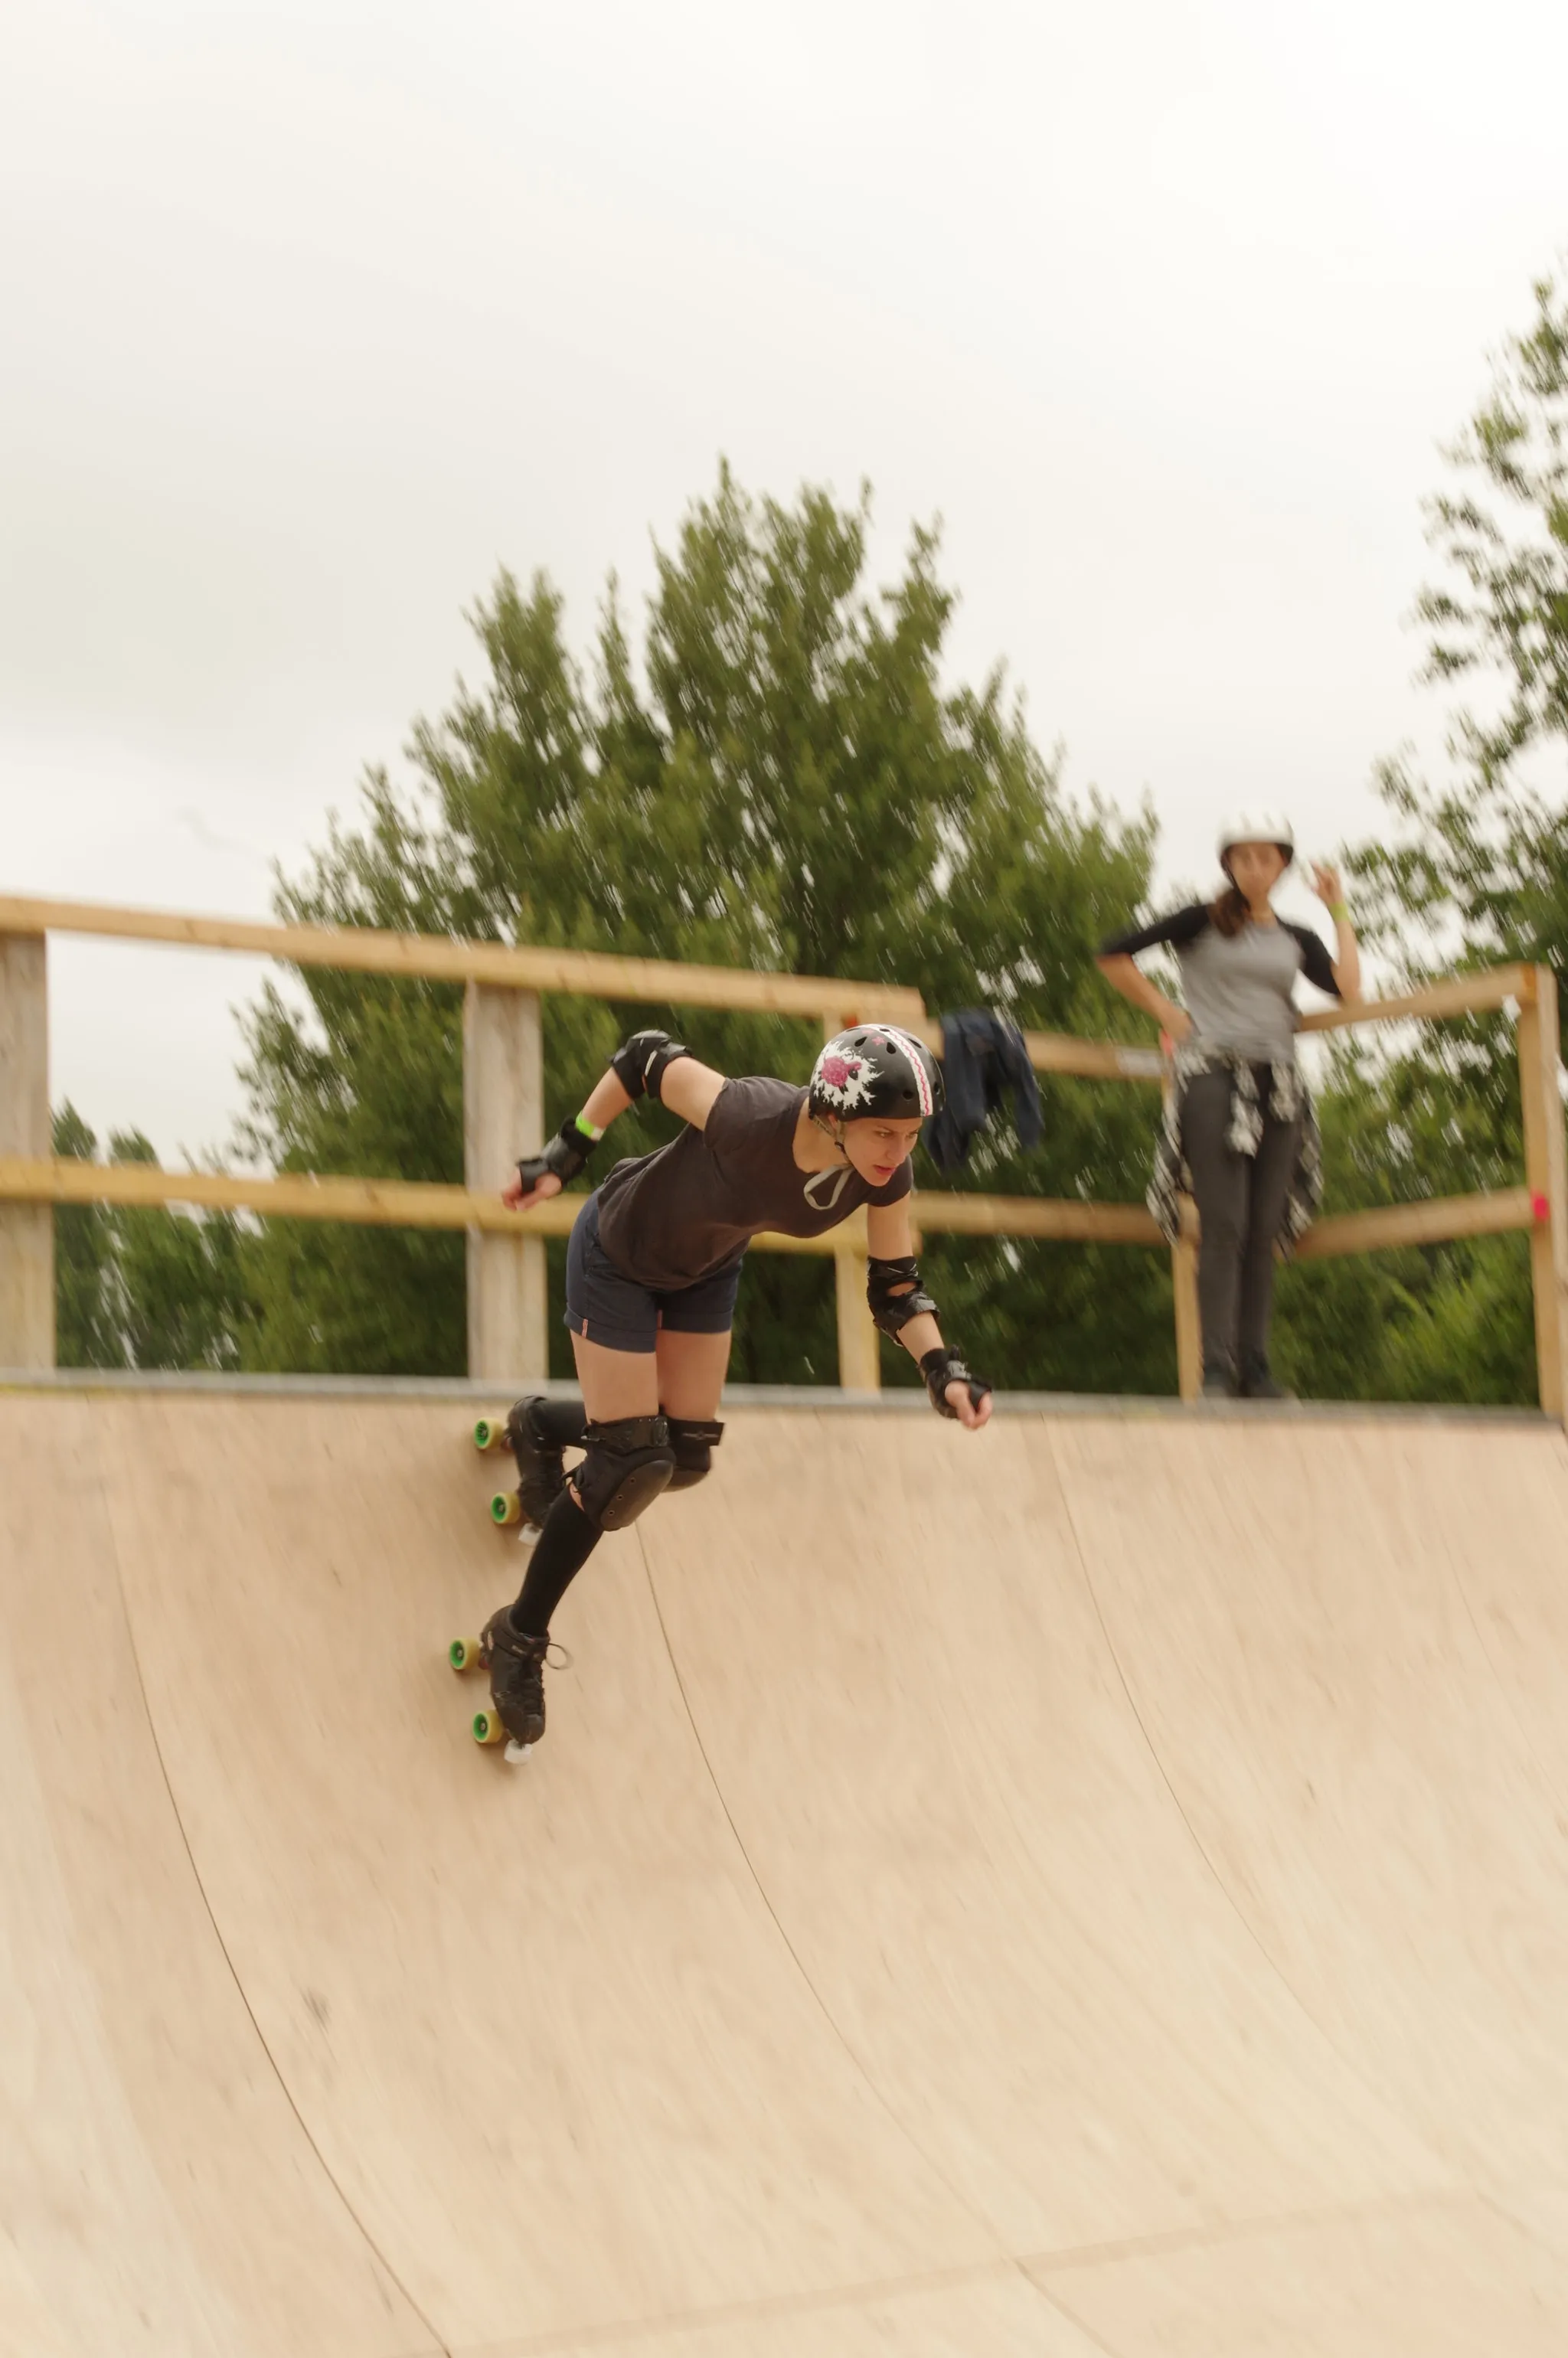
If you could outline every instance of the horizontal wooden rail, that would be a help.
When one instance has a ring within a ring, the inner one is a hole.
[[[131,1207],[175,1205],[278,1217],[555,1237],[568,1235],[584,1199],[580,1194],[559,1195],[526,1215],[508,1212],[494,1195],[447,1184],[358,1178],[179,1172],[144,1163],[96,1163],[72,1158],[47,1160],[0,1157],[0,1200],[72,1205],[102,1203]],[[915,1199],[915,1223],[925,1233],[1022,1236],[1159,1245],[1158,1227],[1142,1207],[1039,1198],[925,1194]],[[766,1232],[756,1239],[762,1249],[829,1256],[841,1251],[863,1255],[866,1249],[864,1213],[825,1236],[799,1238]]]
[[[132,1207],[172,1205],[353,1224],[465,1230],[470,1228],[506,1234],[560,1235],[568,1232],[577,1200],[559,1197],[527,1216],[507,1212],[496,1195],[441,1184],[289,1174],[278,1176],[169,1170],[142,1162],[103,1164],[70,1158],[31,1162],[4,1157],[0,1162],[0,1200],[42,1201],[60,1205],[103,1203]]]
[[[1308,1229],[1296,1247],[1301,1259],[1338,1257],[1389,1248],[1414,1246],[1530,1228],[1538,1217],[1536,1199],[1527,1186],[1465,1195],[1429,1199],[1326,1217]]]
[[[331,928],[223,919],[0,895],[0,935],[63,933],[253,954],[290,963],[455,983],[473,982],[596,997],[856,1021],[861,1015],[925,1027],[924,1001],[907,986],[716,968],[571,949],[518,946],[347,927]]]
[[[1535,970],[1529,965],[1511,965],[1459,976],[1396,998],[1332,1007],[1303,1016],[1299,1028],[1304,1032],[1327,1032],[1374,1022],[1425,1018],[1440,1018],[1497,1010],[1511,1000],[1522,1005],[1533,1003],[1536,993]]]
[[[704,966],[614,954],[393,933],[368,928],[304,926],[124,908],[104,904],[0,895],[0,936],[60,933],[251,954],[288,963],[452,983],[476,983],[663,1004],[711,1007],[851,1022],[880,1019],[904,1024],[941,1053],[941,1025],[926,1015],[921,994],[906,986]],[[1400,997],[1318,1011],[1302,1018],[1303,1032],[1325,1032],[1369,1023],[1491,1011],[1511,1001],[1533,1003],[1534,969],[1515,965],[1454,978]],[[1023,1035],[1030,1060],[1038,1071],[1071,1076],[1150,1083],[1161,1081],[1164,1067],[1158,1047],[1032,1030]]]
[[[1023,1038],[1032,1063],[1038,1071],[1085,1077],[1160,1083],[1167,1068],[1160,1048],[1109,1041],[1091,1041],[1057,1033],[1024,1032]]]
[[[138,1207],[181,1206],[208,1210],[252,1212],[261,1217],[559,1238],[568,1235],[584,1199],[579,1194],[560,1195],[525,1215],[507,1211],[496,1195],[440,1184],[288,1174],[280,1176],[170,1170],[143,1163],[101,1164],[70,1158],[42,1160],[0,1157],[0,1201]],[[1141,1206],[1048,1198],[921,1193],[911,1201],[914,1223],[923,1235],[996,1236],[1151,1246],[1165,1241],[1150,1213]],[[1323,1258],[1530,1228],[1541,1214],[1531,1190],[1521,1188],[1426,1200],[1324,1218],[1308,1230],[1297,1248],[1299,1259]],[[866,1251],[863,1216],[826,1236],[800,1239],[767,1232],[755,1240],[761,1249],[825,1256]]]
[[[920,1193],[913,1201],[913,1215],[917,1230],[925,1235],[1010,1236],[1087,1242],[1162,1246],[1165,1241],[1154,1219],[1142,1206],[1037,1197],[1003,1197],[977,1195]]]
[[[172,1171],[143,1163],[101,1164],[71,1158],[43,1160],[0,1157],[0,1201],[73,1205],[102,1203],[125,1207],[183,1206],[228,1212],[249,1211],[262,1217],[387,1226],[559,1238],[568,1234],[584,1199],[580,1194],[557,1195],[526,1214],[510,1213],[495,1195],[448,1184],[291,1174],[277,1176]],[[865,1254],[864,1218],[820,1238],[798,1238],[766,1232],[755,1240],[761,1249],[830,1256],[840,1249]]]

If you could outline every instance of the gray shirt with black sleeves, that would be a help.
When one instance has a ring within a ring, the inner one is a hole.
[[[1101,946],[1100,957],[1130,955],[1167,943],[1176,950],[1184,997],[1198,1044],[1260,1063],[1292,1058],[1298,1020],[1292,989],[1299,975],[1330,996],[1340,997],[1328,948],[1316,931],[1281,920],[1266,925],[1249,921],[1230,938],[1217,932],[1207,904],[1193,903],[1143,927],[1115,936]]]

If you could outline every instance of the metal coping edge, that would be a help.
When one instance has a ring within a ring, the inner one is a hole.
[[[501,1402],[524,1391],[562,1399],[576,1396],[577,1383],[561,1379],[282,1375],[69,1368],[53,1370],[0,1369],[0,1394],[188,1393],[258,1398]],[[1406,1422],[1509,1427],[1552,1433],[1562,1429],[1540,1410],[1469,1405],[1315,1401],[1272,1403],[1242,1401],[1184,1403],[1172,1396],[1108,1395],[998,1390],[998,1414],[1140,1420],[1172,1418],[1189,1422]],[[726,1386],[722,1404],[727,1410],[782,1409],[847,1413],[926,1412],[924,1391],[909,1387],[871,1393],[823,1386],[734,1385]]]

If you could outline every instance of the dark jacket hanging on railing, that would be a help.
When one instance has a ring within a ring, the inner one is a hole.
[[[1016,1127],[1021,1145],[1028,1151],[1039,1143],[1044,1126],[1036,1078],[1022,1033],[1009,1020],[989,1010],[967,1010],[942,1016],[945,1107],[926,1129],[926,1146],[940,1169],[952,1171],[966,1162],[973,1139],[1002,1108],[1009,1089],[1012,1092]]]

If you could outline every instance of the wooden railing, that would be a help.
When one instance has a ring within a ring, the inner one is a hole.
[[[526,1380],[547,1371],[544,1239],[568,1233],[581,1199],[563,1195],[524,1216],[505,1211],[498,1194],[515,1157],[543,1145],[544,1092],[539,994],[552,990],[623,1001],[813,1017],[829,1033],[859,1021],[894,1021],[941,1049],[941,1033],[917,992],[900,986],[360,929],[271,925],[0,896],[0,1367],[23,1370],[53,1365],[52,1206],[71,1204],[178,1205],[282,1217],[464,1230],[469,1239],[469,1366],[474,1375]],[[464,985],[464,1186],[329,1175],[173,1172],[141,1163],[102,1165],[52,1156],[47,1054],[47,937],[51,932],[248,953],[286,962]],[[1526,1165],[1521,1185],[1486,1194],[1430,1199],[1320,1220],[1301,1242],[1302,1258],[1325,1257],[1523,1228],[1530,1233],[1540,1400],[1547,1413],[1563,1417],[1568,1357],[1568,1214],[1555,981],[1549,968],[1511,966],[1448,979],[1400,997],[1304,1016],[1303,1032],[1516,1008]],[[1159,1229],[1143,1206],[922,1190],[914,1206],[919,1231],[1164,1247]],[[759,1249],[825,1254],[836,1262],[840,1379],[849,1390],[877,1389],[880,1346],[864,1304],[864,1215],[822,1239],[759,1237]],[[1024,1034],[1033,1064],[1043,1074],[1157,1086],[1168,1072],[1157,1049],[1044,1033]],[[1195,1282],[1198,1227],[1189,1205],[1173,1260],[1178,1367],[1183,1397],[1195,1395],[1201,1376]]]

